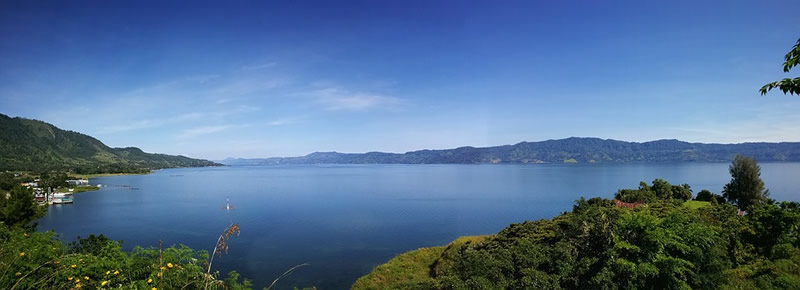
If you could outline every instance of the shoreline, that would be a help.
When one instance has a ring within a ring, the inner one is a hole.
[[[139,173],[108,173],[86,174],[70,174],[68,175],[73,176],[79,178],[83,178],[87,179],[101,177],[119,176],[132,175],[145,175],[153,173],[153,171],[149,171],[151,172]]]

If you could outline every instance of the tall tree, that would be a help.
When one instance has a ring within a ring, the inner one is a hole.
[[[769,196],[769,191],[765,189],[764,183],[760,177],[760,167],[754,159],[740,155],[737,155],[730,166],[729,171],[732,177],[730,182],[724,186],[723,195],[726,199],[734,203],[740,208],[744,210],[749,210],[753,205],[762,203]]]
[[[10,226],[19,226],[31,228],[35,227],[34,221],[44,215],[44,210],[38,206],[34,200],[33,192],[30,189],[17,185],[8,194],[0,192],[0,224],[4,224]]]
[[[772,82],[765,85],[760,89],[761,96],[766,94],[766,93],[774,88],[779,88],[785,95],[786,93],[800,95],[800,77],[792,79],[790,78],[785,78],[779,81]],[[783,65],[783,71],[787,73],[794,67],[800,64],[800,38],[797,42],[785,56],[785,61]]]

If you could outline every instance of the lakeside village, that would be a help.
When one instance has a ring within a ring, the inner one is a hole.
[[[14,190],[26,191],[38,205],[45,206],[56,204],[69,204],[74,203],[74,199],[73,195],[79,193],[98,190],[102,187],[118,187],[129,190],[138,190],[138,188],[129,185],[125,185],[89,184],[89,175],[74,174],[62,172],[45,172],[39,173],[0,171],[0,195],[9,198]]]
[[[66,180],[66,183],[71,187],[65,188],[58,188],[54,191],[50,186],[45,189],[38,186],[39,179],[34,179],[33,182],[24,183],[21,185],[26,186],[34,192],[34,199],[39,205],[66,204],[70,204],[74,202],[73,194],[74,194],[76,188],[89,187],[89,183],[87,179]],[[82,189],[77,192],[83,191]]]
[[[73,194],[81,192],[90,191],[99,189],[102,185],[92,186],[90,185],[88,179],[72,179],[64,180],[66,186],[60,186],[55,188],[48,186],[40,186],[41,179],[35,178],[33,181],[20,183],[21,185],[31,190],[32,190],[34,199],[40,206],[46,206],[54,204],[70,204],[74,202]]]

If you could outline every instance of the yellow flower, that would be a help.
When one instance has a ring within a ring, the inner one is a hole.
[[[89,277],[87,276],[84,277],[85,280],[89,280]]]
[[[80,284],[76,284],[75,288],[76,287],[77,288],[81,288],[82,286]]]
[[[156,289],[158,288],[154,287],[150,290],[158,290]]]
[[[24,233],[24,236],[26,237],[30,236],[26,233]]]
[[[74,268],[78,267],[77,266],[76,264],[73,264],[69,267]]]
[[[73,277],[69,277],[68,280],[72,281],[73,279]]]
[[[16,272],[15,274],[16,276],[20,276],[23,274],[20,272]]]
[[[172,263],[168,263],[167,265],[169,268],[173,268],[173,264]]]
[[[149,278],[147,281],[147,283],[152,283],[153,279],[152,281],[152,278]]]
[[[118,275],[119,273],[119,271],[115,271],[114,274],[114,275]]]
[[[160,273],[157,273],[157,277],[160,278],[162,277],[162,273],[158,272]]]
[[[25,257],[25,252],[20,252],[19,256],[23,257],[24,255]]]
[[[160,269],[160,270],[164,271],[162,270],[166,270],[167,269],[163,266],[161,266]]]
[[[106,272],[105,275],[109,275],[110,274],[110,270]]]
[[[101,286],[104,286],[108,284],[108,281],[102,281],[101,284]]]

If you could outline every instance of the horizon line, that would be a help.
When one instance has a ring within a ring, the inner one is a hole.
[[[800,141],[784,141],[770,142],[766,141],[746,142],[730,143],[698,142],[688,141],[672,138],[657,139],[648,141],[628,141],[610,138],[592,137],[585,137],[571,136],[557,139],[550,139],[535,141],[521,141],[516,143],[487,146],[472,146],[468,145],[464,146],[444,148],[434,148],[420,149],[402,152],[378,151],[354,152],[324,151],[314,151],[304,155],[286,156],[251,157],[235,157],[229,156],[222,159],[207,159],[210,161],[221,161],[234,159],[261,159],[284,158],[289,158],[304,157],[312,154],[319,153],[355,154],[367,154],[372,153],[395,154],[401,155],[414,152],[425,151],[437,151],[452,150],[464,148],[468,148],[481,149],[508,146],[513,146],[525,143],[536,143],[552,141],[558,141],[570,139],[596,139],[604,141],[613,141],[629,143],[640,144],[664,141],[674,141],[691,144],[716,145],[732,145],[755,144],[771,144],[794,143],[800,143]]]

